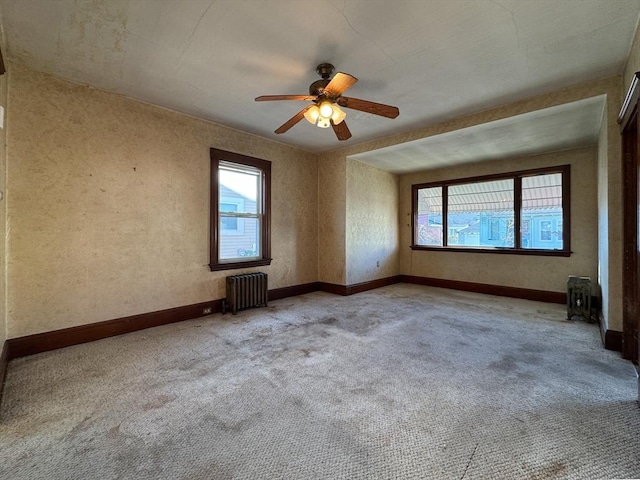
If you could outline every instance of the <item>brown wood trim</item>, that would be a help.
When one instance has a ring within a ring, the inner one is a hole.
[[[400,274],[395,276],[382,278],[356,284],[348,285],[346,288],[346,295],[350,295],[394,284],[400,283]]]
[[[617,122],[621,127],[621,131],[625,129],[638,102],[640,95],[640,88],[638,88],[640,81],[640,72],[636,72],[633,76],[627,93],[617,118]]]
[[[271,264],[272,259],[268,258],[266,259],[262,259],[250,261],[212,264],[209,265],[211,271],[221,271],[237,269],[249,268],[263,266],[267,266]]]
[[[572,253],[571,251],[559,250],[542,250],[526,249],[504,248],[471,247],[442,247],[434,246],[412,245],[410,248],[417,251],[441,251],[454,252],[498,254],[546,256],[570,257]]]
[[[606,330],[604,340],[604,345],[605,349],[620,352],[622,351],[622,340],[623,336],[621,331]]]
[[[4,364],[5,371],[8,360],[128,333],[144,329],[196,318],[221,312],[222,299],[200,303],[90,324],[10,339],[5,342],[0,360],[0,375]],[[346,296],[402,282],[477,292],[481,293],[557,303],[565,303],[566,295],[562,293],[480,284],[406,275],[397,275],[346,286],[323,282],[314,282],[269,290],[269,301],[320,291]],[[621,332],[613,332],[610,343],[615,341],[615,334]],[[204,313],[204,308],[211,308],[211,313]]]
[[[0,353],[0,406],[2,405],[2,401],[5,383],[6,376],[8,367],[8,360],[9,362],[8,353],[9,351],[8,342],[5,340],[2,346],[2,349]]]
[[[552,303],[557,303],[562,304],[566,303],[566,293],[562,292],[555,292],[513,287],[477,283],[417,276],[407,275],[401,275],[401,281],[407,283],[460,290],[492,295],[510,297]]]
[[[600,309],[597,316],[599,327],[601,339],[603,346],[605,345],[605,341],[606,331],[604,327],[604,322],[603,313]]]
[[[638,172],[636,160],[638,153],[638,110],[636,104],[630,106],[628,118],[622,136],[622,150],[623,164],[622,168],[623,206],[623,296],[623,326],[622,357],[633,361],[637,358],[637,341],[634,337],[634,332],[637,328],[638,304],[637,277],[638,247]]]
[[[305,284],[297,285],[270,290],[268,292],[268,299],[269,301],[281,299],[289,297],[301,295],[311,293],[320,290],[319,282],[313,282]]]
[[[6,343],[6,349],[2,351],[7,360],[93,341],[167,324],[188,320],[222,312],[222,299],[210,301],[158,311],[73,327],[10,339]],[[321,290],[319,281],[310,283],[275,289],[268,291],[269,300],[275,300]],[[211,308],[210,312],[205,313],[205,309]]]
[[[418,224],[418,185],[412,185],[412,193],[411,220],[410,224],[411,228],[411,245],[415,245],[418,239],[416,233],[416,228]]]
[[[14,359],[20,357],[93,341],[149,328],[191,319],[221,312],[222,300],[215,300],[158,311],[140,314],[106,321],[83,325],[10,339],[8,340],[9,346],[9,359]],[[204,308],[210,308],[212,312],[204,313]]]
[[[565,165],[562,174],[562,192],[563,222],[563,252],[570,254],[571,253],[571,173],[570,165]]]
[[[348,294],[348,287],[343,285],[334,284],[325,282],[319,282],[319,289],[321,291],[338,295],[347,296]]]
[[[522,250],[522,232],[521,228],[522,206],[522,177],[517,175],[514,179],[514,244],[513,248],[518,251]]]
[[[444,185],[441,187],[442,197],[442,247],[448,247],[448,200],[449,198],[448,185]]]
[[[622,352],[622,343],[623,336],[622,332],[618,331],[610,330],[606,330],[604,326],[604,321],[601,310],[598,314],[598,318],[599,328],[603,345],[605,349],[615,351]]]
[[[318,289],[325,292],[343,296],[347,296],[382,287],[402,282],[400,281],[401,275],[397,275],[395,276],[387,277],[349,285],[341,285],[323,282],[318,282]]]

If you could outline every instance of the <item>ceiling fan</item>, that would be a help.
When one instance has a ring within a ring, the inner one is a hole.
[[[400,115],[397,107],[354,98],[346,97],[341,95],[358,81],[354,76],[340,72],[336,73],[333,78],[329,79],[335,67],[329,63],[322,63],[315,69],[322,79],[314,82],[309,86],[309,95],[269,95],[256,97],[255,101],[295,100],[312,101],[313,103],[305,107],[276,130],[276,134],[283,134],[305,117],[309,122],[322,128],[332,127],[337,137],[341,141],[351,138],[351,132],[344,121],[346,114],[339,107],[348,108],[393,119]]]

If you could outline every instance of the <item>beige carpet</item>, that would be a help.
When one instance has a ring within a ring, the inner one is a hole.
[[[578,321],[566,322],[563,306],[400,284],[348,297],[317,293],[271,302],[268,308],[243,312],[234,317],[217,315],[20,359],[10,362],[0,428],[0,479],[467,479],[640,478],[640,410],[636,404],[635,370],[616,353],[603,350],[597,327]]]

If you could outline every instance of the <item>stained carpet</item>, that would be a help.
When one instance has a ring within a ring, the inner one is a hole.
[[[564,306],[411,285],[399,284],[345,298],[320,292],[271,302],[267,308],[206,317],[15,360],[10,362],[0,424],[0,479],[405,479],[543,479],[640,478],[640,411],[636,402],[636,381],[633,366],[602,347],[597,326],[578,321],[566,322]]]

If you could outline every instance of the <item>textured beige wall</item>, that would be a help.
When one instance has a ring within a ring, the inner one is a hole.
[[[623,75],[623,84],[624,94],[626,94],[631,82],[633,75],[640,70],[640,28],[636,27],[635,33],[628,58],[625,67]]]
[[[346,285],[346,177],[347,173],[346,164],[346,158],[336,157],[331,154],[327,154],[320,157],[318,163],[318,222],[319,226],[318,251],[318,281],[342,285]]]
[[[347,263],[346,280],[348,285],[399,274],[399,246],[398,225],[399,185],[397,176],[355,160],[347,159],[346,254]]]
[[[606,121],[607,137],[606,151],[607,159],[606,164],[607,176],[606,181],[600,182],[602,187],[606,184],[607,208],[600,211],[605,215],[608,230],[607,243],[599,246],[599,254],[601,262],[600,269],[600,274],[607,286],[608,291],[607,306],[603,311],[603,315],[606,329],[622,331],[623,279],[623,212],[622,185],[622,148],[619,127],[616,120],[623,100],[621,85],[622,81],[621,77],[615,77],[615,85],[607,94],[607,100],[605,108]]]
[[[272,265],[260,269],[270,274],[270,288],[314,282],[318,279],[317,258],[318,169],[316,156],[264,139],[142,103],[61,80],[12,64],[8,98],[12,109],[11,128],[8,132],[8,173],[7,210],[9,230],[8,241],[8,335],[14,337],[216,299],[223,297],[225,275],[242,271],[212,272],[208,270],[209,212],[209,147],[214,147],[272,160]]]
[[[597,175],[597,147],[579,149],[534,156],[473,164],[404,175],[400,178],[401,198],[401,216],[405,219],[401,231],[402,274],[451,280],[561,292],[565,292],[568,275],[590,276],[595,282],[597,275]],[[559,165],[571,164],[571,241],[572,255],[568,257],[554,257],[435,251],[413,251],[408,248],[411,243],[410,215],[411,211],[411,185],[422,183]]]
[[[3,197],[0,201],[0,350],[2,347],[7,337],[6,295],[5,257],[6,247],[6,203],[5,199],[6,187],[6,134],[8,121],[7,114],[7,94],[8,76],[8,72],[0,77],[0,104],[5,110],[4,126],[0,131],[0,191]]]

